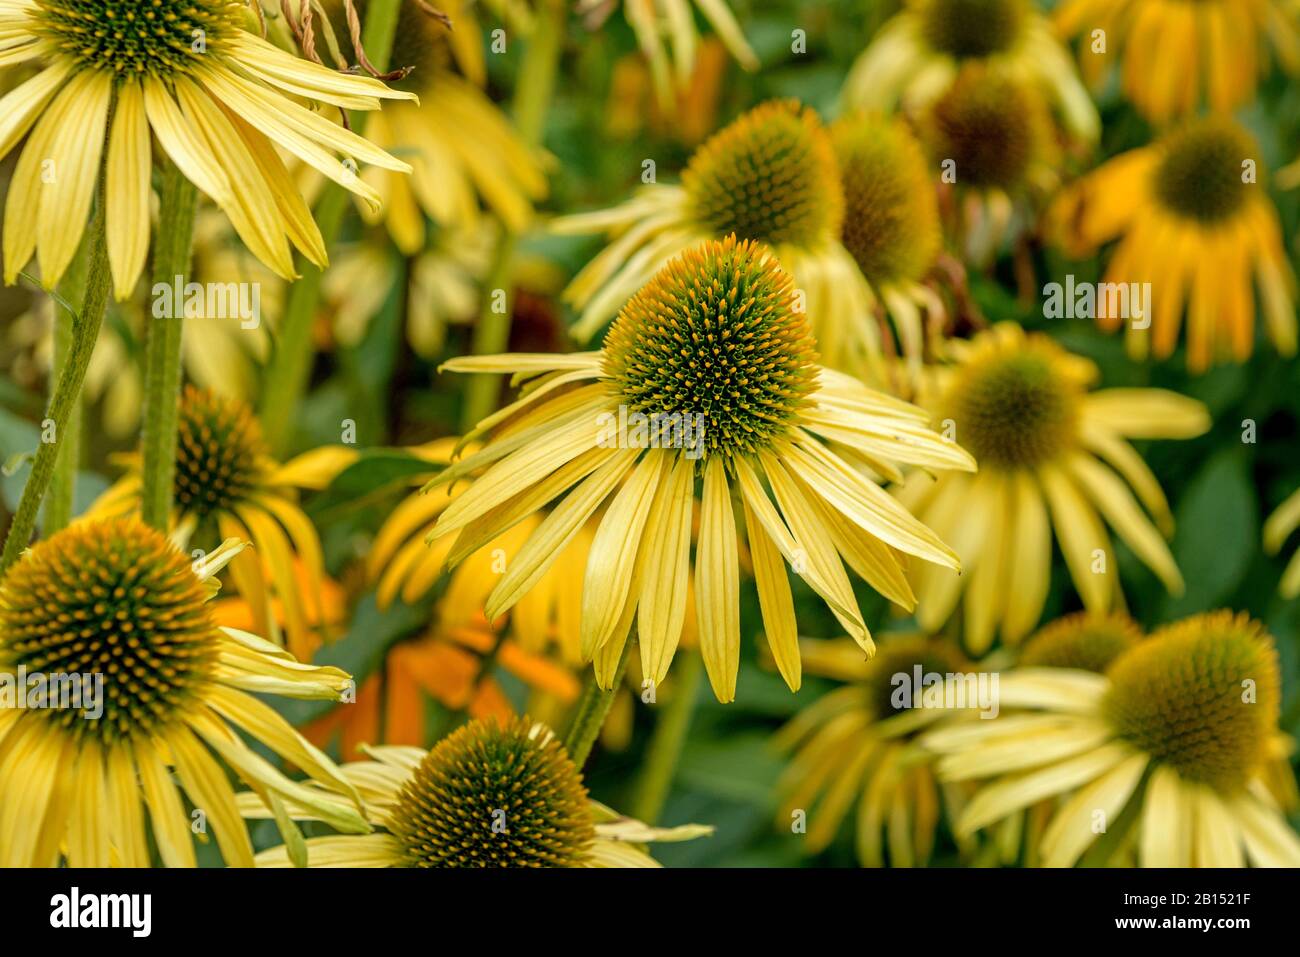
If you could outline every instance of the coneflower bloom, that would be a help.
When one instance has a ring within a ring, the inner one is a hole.
[[[580,772],[547,726],[524,719],[508,721],[475,721],[460,728],[429,751],[414,747],[387,746],[366,748],[373,760],[343,764],[340,771],[362,794],[370,821],[377,830],[374,834],[313,837],[305,840],[309,866],[381,868],[400,867],[543,867],[552,868],[660,866],[642,847],[646,842],[691,840],[709,834],[713,829],[694,825],[662,830],[622,816],[589,798]],[[259,853],[258,867],[284,867],[292,863],[287,846]],[[270,812],[255,793],[241,801],[246,817],[270,817]],[[295,818],[316,819],[311,809],[286,805]]]
[[[904,9],[883,26],[850,70],[841,95],[845,107],[891,110],[899,106],[907,112],[922,112],[935,97],[945,92],[965,66],[987,67],[1035,93],[1059,119],[1069,137],[1088,143],[1097,140],[1101,124],[1089,95],[1081,83],[1068,50],[1060,43],[1046,19],[1035,10],[1032,0],[905,0]]]
[[[973,675],[974,668],[954,645],[943,639],[909,634],[881,637],[878,654],[868,662],[852,642],[801,640],[800,647],[807,672],[845,682],[800,712],[774,738],[775,747],[794,754],[776,786],[781,798],[777,827],[789,829],[795,813],[804,811],[808,828],[802,839],[803,853],[816,854],[831,843],[852,811],[857,859],[865,867],[883,867],[887,848],[889,863],[896,868],[927,865],[941,821],[952,821],[965,802],[962,788],[937,781],[931,755],[917,745],[918,735],[951,712],[899,697],[899,674],[911,681],[918,665],[922,675]]]
[[[649,64],[661,106],[670,109],[675,103],[674,91],[686,87],[692,76],[700,43],[693,7],[698,7],[724,46],[746,71],[758,70],[759,62],[726,0],[623,0],[624,13]],[[578,0],[578,13],[585,15],[592,29],[600,26],[618,0]]]
[[[143,8],[77,0],[3,0],[0,11],[0,64],[39,63],[39,71],[0,100],[0,157],[11,151],[30,132],[9,186],[4,223],[5,283],[11,283],[36,252],[44,285],[53,289],[74,257],[87,222],[102,159],[106,165],[106,213],[108,254],[116,297],[124,300],[135,286],[149,250],[153,136],[180,171],[223,209],[249,250],[285,279],[295,276],[291,246],[320,266],[328,261],[321,235],[276,149],[281,148],[375,206],[381,197],[355,174],[357,162],[409,173],[404,163],[305,105],[304,101],[353,110],[378,110],[382,99],[414,99],[414,94],[393,91],[374,79],[335,72],[281,50],[255,34],[256,19],[245,3],[234,0],[153,0]]]
[[[430,539],[461,533],[455,549],[469,553],[555,499],[549,513],[501,576],[485,606],[490,620],[515,605],[562,554],[564,547],[609,498],[586,561],[581,618],[582,655],[592,658],[606,688],[636,618],[643,674],[658,684],[665,678],[684,625],[697,478],[703,485],[695,576],[700,646],[715,693],[722,702],[733,700],[740,653],[738,531],[731,490],[738,489],[768,638],[782,675],[793,688],[800,683],[795,618],[784,558],[827,603],[850,636],[869,654],[873,647],[840,556],[873,587],[906,608],[913,604],[898,552],[954,569],[954,553],[875,483],[877,478],[901,479],[900,463],[938,469],[974,469],[969,455],[926,428],[924,412],[817,365],[807,316],[796,311],[792,279],[763,247],[733,238],[705,242],[669,262],[624,308],[599,351],[567,355],[511,355],[455,359],[444,367],[458,372],[512,373],[528,385],[516,402],[479,425],[475,436],[512,419],[480,449],[439,474],[429,486],[448,486],[471,476],[473,482],[440,512]]]
[[[1134,854],[1142,867],[1300,866],[1300,838],[1289,828],[1262,776],[1279,736],[1280,678],[1274,639],[1247,616],[1217,611],[1166,626],[1115,659],[1104,676],[1078,670],[1028,669],[1003,676],[999,687],[1002,712],[995,720],[966,722],[929,733],[921,743],[943,755],[937,768],[947,780],[993,779],[972,797],[958,821],[958,833],[969,835],[1043,799],[1058,796],[1061,802],[1042,835],[1040,850],[1044,866],[1073,866],[1098,842],[1104,863]],[[1102,838],[1097,825],[1099,812],[1106,826]]]
[[[299,736],[273,709],[248,692],[341,701],[351,679],[338,669],[303,665],[277,647],[249,633],[215,626],[207,602],[217,591],[210,577],[243,546],[227,541],[197,573],[190,559],[158,532],[133,519],[78,523],[29,548],[0,582],[0,670],[10,676],[59,675],[103,678],[97,701],[68,699],[61,708],[0,707],[0,825],[5,829],[0,856],[2,866],[149,867],[151,843],[166,866],[195,866],[192,822],[183,800],[203,810],[227,866],[252,866],[254,853],[226,771],[232,770],[271,806],[288,843],[302,839],[284,813],[284,801],[303,804],[337,828],[365,834],[357,788],[319,751]],[[319,788],[288,779],[245,743],[240,731],[307,773]]]
[[[927,327],[943,324],[945,308],[941,298],[923,281],[934,267],[944,244],[937,203],[936,175],[917,140],[903,123],[867,113],[857,113],[840,118],[831,127],[845,203],[840,238],[873,292],[873,311],[886,310],[891,317],[914,375],[919,370]],[[891,343],[876,327],[845,329],[824,322],[816,328],[820,357],[826,365],[846,371],[871,364],[880,348]],[[873,315],[857,314],[850,317],[855,324],[873,323]],[[876,346],[865,354],[853,354],[868,344]]]
[[[1187,366],[1192,372],[1202,372],[1218,360],[1244,361],[1254,349],[1256,313],[1263,314],[1265,333],[1280,353],[1289,356],[1296,352],[1295,276],[1289,263],[1276,210],[1267,195],[1258,166],[1258,148],[1248,133],[1231,119],[1214,117],[1188,121],[1153,144],[1112,158],[1061,196],[1054,216],[1068,254],[1090,257],[1100,246],[1118,238],[1104,277],[1107,283],[1151,283],[1151,314],[1141,322],[1126,322],[1117,309],[1098,309],[1098,325],[1112,332],[1124,323],[1130,354],[1165,359],[1175,350],[1186,317]]]
[[[322,552],[318,534],[297,501],[297,489],[321,489],[356,456],[355,450],[340,446],[319,448],[281,464],[270,457],[255,415],[246,403],[187,386],[181,395],[174,485],[173,539],[186,548],[197,533],[252,542],[254,547],[229,563],[232,584],[254,611],[258,632],[278,638],[279,626],[271,604],[276,599],[283,609],[285,644],[299,658],[310,659],[319,639],[310,622],[321,622]],[[119,516],[138,512],[142,482],[136,454],[123,457],[131,469],[91,506],[90,517]],[[301,587],[294,568],[299,560],[306,573],[306,587]]]
[[[929,368],[921,403],[933,412],[935,425],[973,454],[980,467],[979,475],[912,476],[898,495],[905,506],[934,529],[960,555],[965,572],[960,579],[919,566],[915,578],[920,628],[934,633],[949,619],[963,594],[966,647],[981,655],[999,630],[1004,640],[1014,643],[1028,634],[1039,620],[1048,590],[1053,531],[1085,609],[1104,612],[1117,606],[1121,595],[1107,523],[1172,593],[1181,592],[1183,579],[1157,526],[1170,535],[1173,522],[1158,482],[1127,439],[1192,438],[1209,428],[1209,415],[1201,403],[1161,389],[1110,389],[1090,391],[1099,371],[1091,361],[1069,353],[1044,334],[1027,334],[1012,323],[1002,323],[970,340],[951,341],[953,363]]]
[[[1288,0],[1066,0],[1055,12],[1056,27],[1065,37],[1078,37],[1080,69],[1091,85],[1100,87],[1116,64],[1123,93],[1147,118],[1159,124],[1195,113],[1203,104],[1215,112],[1228,112],[1253,100],[1259,79],[1267,74],[1271,53],[1290,73],[1300,71],[1300,21]],[[1106,43],[1098,49],[1096,32],[1101,31]]]
[[[760,104],[718,132],[694,152],[678,186],[655,182],[642,188],[630,201],[611,209],[561,218],[552,227],[562,233],[607,233],[612,241],[576,276],[564,295],[581,313],[571,332],[580,341],[591,339],[671,258],[707,239],[720,240],[729,235],[771,246],[783,268],[791,273],[800,292],[800,308],[812,319],[814,334],[850,343],[833,351],[878,357],[882,350],[879,327],[869,320],[875,298],[856,261],[840,240],[845,208],[834,144],[815,111],[789,99]],[[911,329],[899,333],[905,345],[919,339]]]
[[[412,257],[426,246],[426,216],[441,229],[476,227],[485,207],[511,231],[523,231],[533,214],[533,204],[548,193],[542,166],[544,153],[523,143],[510,121],[480,88],[486,80],[481,33],[470,11],[459,2],[439,7],[454,22],[454,30],[422,10],[419,3],[402,3],[390,60],[410,75],[390,82],[391,87],[405,92],[411,103],[395,103],[367,119],[366,138],[410,163],[409,178],[381,167],[364,171],[360,178],[382,198],[382,206],[361,206],[360,213],[369,223],[383,222],[400,252]],[[352,63],[357,58],[344,25],[342,2],[331,0],[329,6],[341,54]],[[354,6],[364,21],[367,4],[359,1]]]
[[[932,163],[939,174],[946,226],[971,261],[986,267],[1005,244],[1034,229],[1046,201],[1059,185],[1059,150],[1054,140],[1046,107],[1037,91],[1014,78],[975,64],[963,68],[948,89],[916,117]]]

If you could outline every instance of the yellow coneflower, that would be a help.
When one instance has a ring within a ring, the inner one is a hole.
[[[783,267],[791,273],[800,292],[800,308],[812,319],[815,334],[837,344],[834,351],[878,360],[882,350],[880,328],[870,320],[875,296],[856,261],[841,241],[844,202],[834,144],[815,111],[788,99],[761,104],[722,129],[695,151],[678,185],[650,184],[629,201],[612,209],[560,218],[552,226],[561,233],[608,233],[614,239],[576,276],[564,296],[582,312],[571,333],[580,341],[587,341],[615,316],[624,303],[673,257],[702,241],[730,236],[770,245]],[[920,337],[913,329],[899,330],[904,345],[914,345]]]
[[[1272,555],[1278,553],[1289,536],[1300,524],[1300,488],[1285,499],[1281,505],[1267,518],[1263,530],[1263,539],[1265,550]],[[1279,585],[1279,590],[1283,597],[1291,599],[1300,594],[1300,552],[1296,553],[1288,562]]]
[[[480,88],[486,80],[481,33],[469,9],[455,0],[451,5],[439,4],[440,10],[455,22],[453,31],[414,2],[401,4],[390,62],[411,74],[390,83],[417,103],[396,103],[369,117],[365,133],[376,145],[410,162],[410,177],[395,175],[381,168],[364,171],[360,178],[382,198],[382,206],[361,207],[360,212],[368,223],[383,222],[399,250],[410,257],[424,249],[427,233],[425,215],[441,228],[465,229],[477,226],[484,205],[510,230],[518,233],[529,224],[535,202],[546,196],[547,184],[542,168],[543,154],[523,142],[508,119]],[[355,58],[344,22],[341,0],[331,0],[329,7],[344,58]],[[354,6],[364,20],[367,3],[361,0]]]
[[[460,534],[454,549],[469,553],[556,499],[556,503],[498,580],[486,604],[490,620],[515,605],[556,562],[564,548],[609,498],[589,552],[582,592],[581,648],[584,659],[595,657],[601,686],[609,688],[635,616],[638,626],[642,669],[648,680],[663,682],[685,621],[696,478],[702,479],[702,506],[695,566],[699,640],[711,683],[720,701],[733,700],[739,659],[738,530],[730,490],[739,488],[766,630],[779,668],[792,688],[800,684],[795,616],[782,558],[792,564],[868,654],[873,647],[840,557],[881,593],[907,608],[913,604],[897,551],[953,568],[953,552],[866,475],[900,478],[899,463],[941,469],[973,469],[969,455],[924,427],[925,412],[816,365],[808,320],[796,310],[792,279],[761,246],[733,238],[705,242],[671,261],[625,307],[597,353],[468,357],[446,363],[452,371],[511,373],[528,386],[518,401],[480,424],[472,438],[514,417],[508,428],[434,479],[431,488],[474,476],[472,483],[443,509],[429,538]],[[763,485],[764,476],[777,499],[775,507]]]
[[[1296,352],[1295,278],[1287,258],[1277,214],[1260,181],[1257,147],[1248,133],[1231,119],[1212,117],[1189,121],[1152,145],[1127,152],[1107,162],[1060,197],[1055,214],[1067,252],[1080,257],[1092,255],[1100,245],[1119,238],[1105,275],[1107,283],[1150,283],[1151,315],[1126,324],[1126,341],[1133,356],[1167,358],[1175,349],[1186,314],[1188,368],[1199,373],[1223,358],[1242,362],[1254,349],[1256,311],[1262,312],[1266,334],[1280,353],[1289,356]],[[1098,309],[1098,325],[1113,332],[1123,320],[1116,309]]]
[[[791,762],[776,785],[782,801],[777,818],[778,827],[789,828],[797,811],[806,814],[807,831],[802,840],[804,853],[816,854],[830,844],[855,806],[856,854],[863,867],[883,867],[886,847],[890,864],[896,868],[927,865],[941,819],[951,821],[964,805],[960,788],[937,781],[931,755],[917,745],[918,736],[947,714],[942,708],[923,708],[898,696],[900,674],[910,683],[918,665],[923,675],[966,675],[973,667],[952,644],[943,639],[914,635],[882,636],[876,657],[867,661],[852,642],[801,640],[800,647],[807,671],[847,683],[826,694],[796,716],[773,738],[776,748],[794,753]]]
[[[1079,59],[1084,76],[1096,87],[1104,80],[1109,67],[1118,61],[1121,84],[1125,96],[1149,119],[1158,123],[1195,113],[1203,103],[1215,112],[1228,112],[1253,100],[1257,84],[1267,70],[1270,47],[1279,62],[1292,73],[1300,69],[1300,22],[1287,0],[1066,0],[1055,13],[1057,29],[1066,37],[1080,37]],[[1101,31],[1104,42],[1099,49],[1097,31]]]
[[[189,559],[158,532],[132,518],[77,524],[28,549],[0,583],[0,671],[12,679],[81,677],[85,689],[96,675],[103,685],[98,693],[60,699],[60,707],[0,707],[0,828],[0,866],[148,867],[150,839],[166,866],[195,866],[190,819],[181,795],[204,811],[227,865],[252,866],[253,850],[225,769],[230,768],[272,807],[287,842],[296,848],[301,839],[284,813],[284,801],[305,805],[336,828],[365,834],[357,788],[320,752],[300,737],[273,709],[247,692],[339,700],[351,683],[338,669],[305,666],[258,636],[214,624],[206,601],[217,591],[210,577],[242,547],[227,541],[197,574]],[[320,789],[289,780],[247,745],[241,731],[308,774]]]
[[[1274,753],[1280,697],[1277,655],[1271,636],[1248,616],[1216,611],[1167,626],[1115,659],[1104,676],[1076,670],[1028,669],[1001,677],[999,718],[932,731],[922,743],[941,753],[939,774],[950,780],[994,778],[969,801],[957,824],[959,833],[971,834],[1045,798],[1060,797],[1061,804],[1043,833],[1040,849],[1045,866],[1072,866],[1100,839],[1106,861],[1133,853],[1143,867],[1300,866],[1300,839],[1288,826],[1261,774]]]
[[[698,7],[728,51],[746,71],[758,70],[759,62],[726,0],[623,0],[624,13],[650,66],[661,107],[669,110],[676,104],[674,92],[687,86],[694,70],[701,40],[696,25],[693,7]],[[578,12],[586,17],[591,28],[598,27],[616,5],[608,0],[578,0]]]
[[[1144,639],[1140,628],[1123,612],[1090,613],[1077,612],[1050,623],[1028,638],[1020,651],[1016,666],[1029,669],[1044,668],[1074,669],[1103,674],[1114,660]],[[1012,865],[1020,863],[1027,867],[1041,867],[1040,847],[1043,835],[1055,811],[1060,805],[1060,798],[1052,797],[1034,803],[1022,812],[1008,815],[992,830],[991,839],[973,858],[974,863]]]
[[[428,751],[420,748],[389,746],[367,748],[373,760],[345,764],[339,769],[363,796],[371,823],[380,831],[371,835],[314,837],[305,841],[311,867],[658,867],[642,846],[648,842],[689,840],[709,834],[713,829],[694,825],[662,830],[619,815],[589,798],[580,772],[552,732],[543,725],[518,718],[510,722],[472,721]],[[259,853],[258,867],[285,867],[291,862],[285,846]],[[256,795],[247,795],[241,804],[247,817],[270,815]],[[287,805],[295,816],[314,818],[310,810]]]
[[[1045,104],[1033,88],[987,68],[973,65],[963,68],[949,88],[916,118],[931,159],[940,173],[945,214],[951,232],[973,262],[986,267],[1002,246],[1034,228],[1046,199],[1058,187],[1058,150],[1052,136]]]
[[[933,268],[943,247],[935,180],[919,143],[903,123],[863,112],[840,118],[830,129],[837,156],[844,201],[841,242],[854,259],[874,295],[872,306],[889,311],[902,343],[902,349],[917,373],[922,357],[927,317],[931,325],[943,323],[945,309],[942,300],[922,281]],[[871,357],[846,355],[845,351],[872,342],[888,343],[878,330],[866,329],[855,332],[822,322],[816,330],[821,361],[834,368],[852,370]],[[869,315],[853,315],[854,323],[871,322]]]
[[[296,489],[322,488],[357,455],[353,449],[323,446],[280,465],[269,457],[257,418],[245,403],[187,385],[180,400],[172,527],[174,539],[184,548],[197,531],[215,532],[222,538],[253,542],[254,549],[235,558],[229,567],[232,583],[255,611],[258,632],[278,636],[279,628],[272,610],[272,598],[282,603],[287,647],[298,657],[309,659],[316,647],[316,635],[309,622],[320,620],[323,561],[318,533],[297,502]],[[90,517],[118,516],[138,512],[141,484],[137,456],[126,456],[131,469],[90,507]],[[307,587],[301,589],[295,577],[295,559],[306,569]]]
[[[884,25],[851,69],[841,94],[845,107],[891,110],[898,106],[909,112],[921,112],[948,89],[961,69],[969,66],[988,67],[1045,100],[1049,109],[1059,116],[1068,134],[1087,143],[1097,140],[1101,124],[1091,100],[1078,77],[1068,50],[1057,40],[1048,21],[1035,10],[1032,0],[906,0],[903,10]]]
[[[953,364],[931,367],[922,401],[948,436],[971,452],[981,468],[978,475],[913,476],[899,493],[902,503],[954,546],[966,572],[959,578],[919,567],[915,579],[920,628],[934,633],[948,620],[964,591],[965,645],[978,655],[989,647],[997,631],[1010,643],[1025,637],[1037,623],[1048,592],[1053,530],[1078,592],[1087,610],[1108,611],[1121,600],[1115,558],[1103,519],[1174,594],[1181,591],[1183,579],[1156,525],[1170,535],[1173,523],[1159,483],[1126,439],[1189,438],[1209,428],[1209,415],[1201,403],[1161,389],[1090,389],[1098,374],[1092,361],[1070,354],[1044,334],[1028,334],[1012,323],[1001,323],[972,340],[951,342]]]
[[[295,276],[291,245],[319,266],[328,260],[318,228],[276,150],[280,147],[375,206],[381,197],[355,174],[356,161],[409,173],[404,163],[303,104],[303,99],[350,110],[378,110],[382,99],[414,99],[413,94],[394,91],[374,79],[335,72],[285,52],[257,36],[252,12],[237,0],[156,0],[140,12],[83,0],[8,0],[0,5],[1,64],[40,62],[41,70],[0,100],[0,157],[8,153],[31,131],[10,183],[4,223],[5,283],[12,283],[35,251],[46,287],[56,286],[80,244],[105,150],[107,246],[116,297],[124,300],[135,286],[149,247],[152,134],[181,172],[224,210],[249,250],[285,279]]]

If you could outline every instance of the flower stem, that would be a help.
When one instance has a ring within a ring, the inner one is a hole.
[[[629,810],[630,816],[651,825],[656,823],[667,800],[698,699],[698,692],[704,671],[702,657],[697,651],[684,649],[679,653],[674,669],[677,682],[672,698],[658,714],[657,721],[635,789],[635,798]]]
[[[622,679],[627,667],[630,650],[634,643],[635,627],[625,642],[614,678],[608,691],[602,690],[598,685],[594,667],[589,669],[585,678],[582,692],[575,709],[572,720],[563,740],[564,747],[576,766],[581,769],[587,760],[622,683]]]
[[[283,456],[290,451],[298,418],[298,410],[307,388],[313,355],[311,333],[321,297],[323,270],[296,254],[295,264],[299,277],[290,287],[274,354],[269,365],[259,409],[264,436],[274,452]],[[402,0],[369,0],[362,32],[362,43],[371,66],[380,71],[388,70]],[[341,187],[331,182],[316,205],[315,217],[325,248],[331,247],[340,233],[349,202],[348,193]],[[364,133],[367,116],[363,111],[353,119],[352,128],[359,135]]]
[[[513,104],[514,121],[521,140],[529,149],[540,146],[556,81],[567,12],[563,0],[548,0],[536,19],[533,32],[529,35]],[[508,347],[512,316],[510,289],[517,237],[504,231],[500,238],[484,289],[484,301],[474,329],[471,351],[479,356],[504,352]],[[496,375],[466,376],[462,424],[468,430],[493,411],[501,379]],[[507,308],[497,310],[496,290],[506,290]]]
[[[0,556],[0,577],[16,561],[28,544],[34,530],[39,509],[54,476],[56,463],[63,446],[71,440],[68,433],[73,411],[79,402],[86,372],[101,327],[110,287],[110,276],[106,243],[104,178],[101,173],[98,203],[90,227],[90,259],[80,313],[74,320],[69,348],[59,367],[54,388],[45,417],[53,426],[53,440],[40,445]]]
[[[173,315],[149,317],[145,342],[144,413],[142,432],[142,518],[149,525],[164,532],[168,531],[172,504],[181,377],[181,352],[184,317],[183,300],[173,302]],[[198,195],[197,188],[169,161],[164,170],[160,195],[160,221],[154,241],[152,278],[155,284],[183,283],[189,269]]]
[[[63,441],[56,457],[54,473],[45,499],[41,525],[43,534],[48,536],[70,524],[74,509],[76,478],[81,449],[82,401],[74,402],[62,435]],[[67,300],[59,296],[53,296],[55,309],[53,339],[54,351],[51,378],[51,388],[65,364],[75,336],[77,317],[75,310],[63,307]],[[85,291],[87,260],[94,237],[86,237],[61,284],[74,302],[78,293],[84,296]]]

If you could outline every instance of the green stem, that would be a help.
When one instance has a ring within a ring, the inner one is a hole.
[[[564,737],[563,744],[574,764],[580,769],[584,766],[621,686],[635,634],[635,626],[625,642],[610,690],[604,692],[597,683],[594,668],[588,670],[581,695],[577,704],[569,727]]]
[[[529,148],[540,147],[555,86],[566,20],[566,6],[561,0],[550,0],[539,14],[525,52],[518,80],[513,108],[515,126],[522,142]],[[506,290],[508,300],[513,272],[516,237],[505,232],[500,238],[485,288],[484,300],[474,331],[471,351],[479,356],[504,352],[508,347],[512,316],[512,301],[499,311],[495,309],[498,290]],[[467,431],[494,410],[501,377],[494,375],[476,375],[466,378],[462,424]]]
[[[164,532],[168,531],[172,506],[181,377],[181,352],[184,317],[183,298],[177,297],[170,316],[149,316],[145,340],[144,415],[142,430],[142,518],[149,525]],[[189,269],[198,195],[197,189],[170,161],[164,170],[160,198],[160,219],[154,243],[152,279],[155,284],[184,286]]]
[[[697,651],[683,649],[678,655],[673,669],[677,682],[672,698],[660,712],[635,789],[635,797],[629,810],[630,816],[651,825],[656,823],[667,800],[691,722],[704,669],[701,655]]]
[[[79,402],[84,379],[102,323],[110,288],[110,273],[106,246],[104,177],[101,172],[99,195],[95,214],[90,226],[91,243],[90,258],[81,310],[74,322],[70,346],[60,367],[45,419],[53,423],[53,440],[40,445],[0,556],[0,577],[6,572],[26,548],[35,528],[38,512],[52,481],[60,451],[69,440],[68,431],[74,408]]]
[[[45,500],[42,524],[43,533],[47,536],[59,531],[70,523],[74,511],[76,476],[80,458],[82,402],[77,400],[73,405],[63,432],[63,439],[55,463],[54,473]],[[76,315],[56,306],[54,321],[54,356],[51,379],[52,387],[66,364],[74,341],[77,320]],[[66,284],[68,288],[84,289],[84,276],[74,277]]]
[[[300,278],[291,285],[279,330],[275,351],[269,365],[259,409],[264,434],[273,451],[282,455],[290,451],[298,418],[298,409],[306,392],[313,356],[311,333],[321,296],[323,271],[299,255],[295,255],[295,266]],[[388,70],[402,0],[369,0],[362,32],[362,43],[370,63],[380,72]],[[347,190],[331,182],[323,192],[315,210],[315,218],[325,249],[331,247],[340,233],[349,202]],[[367,116],[363,111],[352,120],[353,131],[360,135],[364,133]]]

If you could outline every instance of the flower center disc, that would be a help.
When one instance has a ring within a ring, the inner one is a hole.
[[[134,518],[78,523],[33,546],[12,568],[0,586],[0,663],[7,669],[25,668],[29,676],[43,674],[52,696],[75,675],[81,676],[82,700],[41,711],[76,734],[97,734],[104,742],[156,732],[193,704],[195,690],[207,680],[216,654],[215,634],[204,591],[187,558],[160,533]],[[96,711],[95,702],[85,700],[94,684],[86,676],[102,676],[102,717],[82,717],[82,710]]]
[[[1092,614],[1080,612],[1047,625],[1028,641],[1019,663],[1026,667],[1044,667],[1078,669],[1102,674],[1117,657],[1140,642],[1143,636],[1134,622],[1123,614]]]
[[[931,153],[941,162],[954,161],[956,184],[980,188],[1014,189],[1023,183],[1039,151],[1042,134],[1042,104],[1031,91],[1005,77],[972,67],[962,71],[950,89],[933,104],[927,121]]]
[[[931,49],[958,58],[981,58],[1009,50],[1020,38],[1030,16],[1026,0],[926,0],[921,7],[922,34]]]
[[[64,54],[90,68],[106,70],[123,77],[150,75],[163,77],[192,71],[195,65],[223,35],[242,23],[245,5],[234,0],[35,0],[36,32],[54,44]]]
[[[707,241],[671,261],[625,305],[604,342],[604,374],[613,381],[630,411],[652,416],[702,415],[704,453],[742,454],[765,448],[781,433],[815,387],[816,355],[807,317],[795,311],[791,278],[762,247],[730,237],[720,242]]]
[[[842,213],[834,153],[826,131],[814,112],[791,101],[776,101],[757,106],[717,133],[696,152],[683,174],[683,184],[698,220],[720,238],[729,234],[774,245],[789,243],[811,249],[837,233]]]
[[[494,722],[476,721],[449,735],[430,752],[401,791],[389,826],[406,850],[411,867],[576,867],[583,861],[596,834],[581,775],[551,732],[520,719],[502,728]]]
[[[950,396],[948,414],[956,424],[956,440],[974,455],[981,467],[993,466],[1005,469],[1029,469],[1055,458],[1069,443],[1074,433],[1078,401],[1073,387],[1061,373],[1044,346],[1027,343],[1014,352],[1001,351],[975,359],[962,371]]]
[[[919,280],[930,269],[942,245],[936,196],[921,149],[913,137],[898,125],[866,116],[839,120],[831,130],[840,170],[845,206],[841,240],[869,281],[876,283]]]
[[[866,697],[877,720],[883,720],[921,705],[921,697],[925,692],[924,681],[931,675],[964,674],[970,670],[970,664],[958,650],[945,641],[917,635],[908,635],[881,641],[875,657],[871,659],[869,675],[864,679]],[[901,687],[911,688],[911,702],[899,697]],[[923,685],[916,687],[915,676],[917,665],[921,670]],[[898,676],[905,676],[906,681],[901,684]]]
[[[202,518],[218,510],[228,509],[248,495],[258,480],[258,460],[266,451],[260,427],[248,406],[239,400],[222,398],[213,393],[189,386],[184,391],[180,405],[175,480],[175,498],[179,507]]]
[[[1119,735],[1185,777],[1224,790],[1240,789],[1264,758],[1269,736],[1279,716],[1280,684],[1276,651],[1260,625],[1246,617],[1224,612],[1197,616],[1165,628],[1118,659],[1109,670],[1111,685],[1103,708]]]
[[[1154,192],[1161,204],[1174,213],[1205,224],[1212,224],[1228,219],[1241,209],[1254,186],[1243,181],[1243,163],[1255,155],[1255,148],[1248,135],[1234,123],[1225,119],[1202,119],[1191,123],[1171,134],[1162,146],[1163,157],[1152,172]]]

